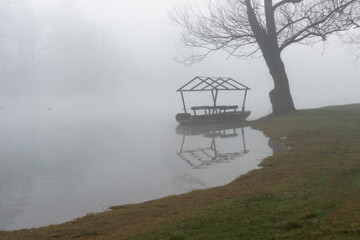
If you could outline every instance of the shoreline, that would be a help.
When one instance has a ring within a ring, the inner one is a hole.
[[[292,148],[269,157],[262,161],[260,169],[253,170],[224,186],[194,191],[176,196],[171,196],[138,204],[111,207],[112,210],[97,214],[92,214],[63,224],[34,229],[20,230],[8,232],[0,231],[0,239],[136,239],[228,239],[235,236],[251,240],[250,236],[257,236],[255,239],[270,235],[285,238],[299,239],[304,238],[324,238],[343,239],[355,237],[360,231],[360,217],[359,208],[360,183],[356,180],[360,175],[360,143],[358,137],[360,133],[360,104],[348,105],[298,111],[292,114],[277,118],[268,117],[250,122],[250,126],[261,131],[272,139],[279,140]]]
[[[258,164],[267,157],[273,155],[274,150],[273,147],[268,147],[269,139],[260,131],[253,129],[249,126],[241,125],[241,128],[236,128],[236,135],[228,139],[221,139],[217,136],[217,143],[218,157],[215,161],[205,156],[201,155],[203,161],[207,165],[196,165],[203,162],[195,159],[189,158],[189,161],[195,165],[190,165],[183,159],[177,158],[178,152],[176,152],[175,158],[172,158],[170,162],[176,161],[188,168],[183,171],[175,167],[175,177],[179,177],[182,185],[178,188],[171,192],[164,191],[165,194],[155,196],[151,198],[148,197],[140,201],[134,201],[122,202],[121,205],[133,204],[138,204],[170,196],[184,194],[199,189],[207,189],[213,187],[222,186],[231,182],[239,176],[245,174],[250,171],[259,168]],[[50,225],[57,225],[83,217],[90,214],[103,212],[114,206],[120,205],[114,201],[110,201],[102,205],[101,209],[95,208],[88,208],[87,211],[75,211],[74,214],[66,215],[67,208],[76,210],[75,207],[67,206],[60,202],[55,204],[48,203],[55,208],[50,208],[44,205],[44,209],[49,209],[49,211],[37,212],[36,209],[28,208],[33,211],[32,217],[34,221],[29,218],[17,218],[19,224],[4,224],[5,228],[0,229],[2,231],[8,231],[21,230],[45,227]],[[184,153],[186,158],[190,154],[185,150],[198,149],[197,143],[201,141],[210,145],[211,140],[198,133],[186,135],[187,139],[189,143],[193,137],[193,145],[185,144]],[[238,127],[238,125],[232,126],[220,127],[226,129],[223,134],[233,134],[233,127]],[[240,153],[234,158],[227,154],[233,150]],[[52,216],[48,221],[41,221],[42,217],[47,215]],[[106,194],[95,196],[103,201],[101,198],[108,199]],[[180,141],[185,133],[181,132],[176,134]],[[196,166],[203,166],[207,169],[201,170],[196,170]],[[192,180],[197,180],[204,185],[198,185],[197,182],[189,182]],[[121,191],[118,189],[118,193],[113,194],[120,197]],[[79,206],[81,203],[74,202],[73,206]],[[85,197],[82,204],[86,205],[87,201]],[[175,183],[169,182],[173,186],[179,187]],[[259,148],[263,151],[250,151]],[[158,184],[159,192],[163,189]],[[215,153],[209,151],[213,158]],[[5,223],[10,219],[3,218]],[[59,209],[64,209],[65,215]],[[110,188],[119,188],[115,185]],[[168,162],[167,158],[161,158]],[[142,194],[146,197],[146,191]],[[145,178],[139,176],[140,180]],[[150,178],[146,181],[153,181]],[[248,136],[249,141],[245,141]],[[149,159],[145,158],[148,163]],[[42,202],[47,203],[44,199]],[[113,170],[111,173],[117,172]],[[245,139],[244,138],[242,133],[244,133]]]

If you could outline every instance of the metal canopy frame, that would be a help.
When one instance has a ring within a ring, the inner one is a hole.
[[[245,111],[245,104],[248,90],[252,90],[250,88],[235,80],[231,78],[223,77],[210,77],[198,76],[193,79],[176,91],[181,93],[182,101],[185,113],[187,113],[186,106],[184,98],[184,92],[199,92],[210,91],[212,95],[214,105],[212,106],[216,107],[216,104],[219,91],[245,91],[243,102],[242,111]]]

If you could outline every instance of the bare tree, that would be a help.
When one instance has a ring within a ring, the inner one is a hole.
[[[274,84],[274,88],[269,94],[273,109],[273,113],[277,115],[294,111],[295,109],[289,86],[289,82],[281,56],[282,50],[295,43],[311,45],[321,41],[326,41],[329,35],[346,31],[357,25],[360,0],[237,0],[206,0],[202,6],[191,4],[183,9],[175,9],[171,16],[173,20],[184,28],[182,39],[184,47],[202,51],[193,53],[185,58],[184,63],[189,64],[200,61],[218,50],[226,50],[230,56],[247,58],[262,55],[270,71]]]

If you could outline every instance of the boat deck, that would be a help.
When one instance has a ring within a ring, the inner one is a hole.
[[[231,106],[197,106],[191,107],[191,111],[192,109],[195,117],[197,115],[197,111],[202,110],[204,111],[205,115],[216,114],[229,112],[229,110],[232,112],[236,112],[238,109],[239,108],[238,105],[233,105]]]

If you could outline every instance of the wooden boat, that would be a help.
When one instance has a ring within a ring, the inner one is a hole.
[[[242,121],[246,119],[250,114],[250,111],[237,111],[235,108],[234,111],[226,111],[226,109],[232,109],[234,108],[229,108],[229,106],[223,106],[209,107],[206,106],[202,107],[194,107],[190,108],[193,110],[196,108],[197,110],[202,109],[204,110],[204,114],[196,114],[192,115],[189,113],[179,113],[176,115],[176,119],[179,123],[184,124],[199,124],[220,123],[236,121]],[[219,109],[225,109],[222,111],[217,111]],[[216,110],[214,112],[211,110]]]
[[[231,78],[224,78],[202,77],[198,76],[183,86],[179,89],[177,91],[181,93],[182,101],[184,109],[184,113],[178,113],[176,116],[176,120],[181,124],[202,124],[221,123],[235,121],[243,121],[250,115],[251,111],[245,111],[245,101],[246,103],[247,91],[251,89]],[[213,101],[213,106],[195,106],[191,107],[193,114],[188,113],[185,103],[184,96],[184,92],[203,92],[206,91],[211,92]],[[219,91],[244,91],[243,105],[240,108],[238,105],[224,106],[217,106],[217,100]]]

